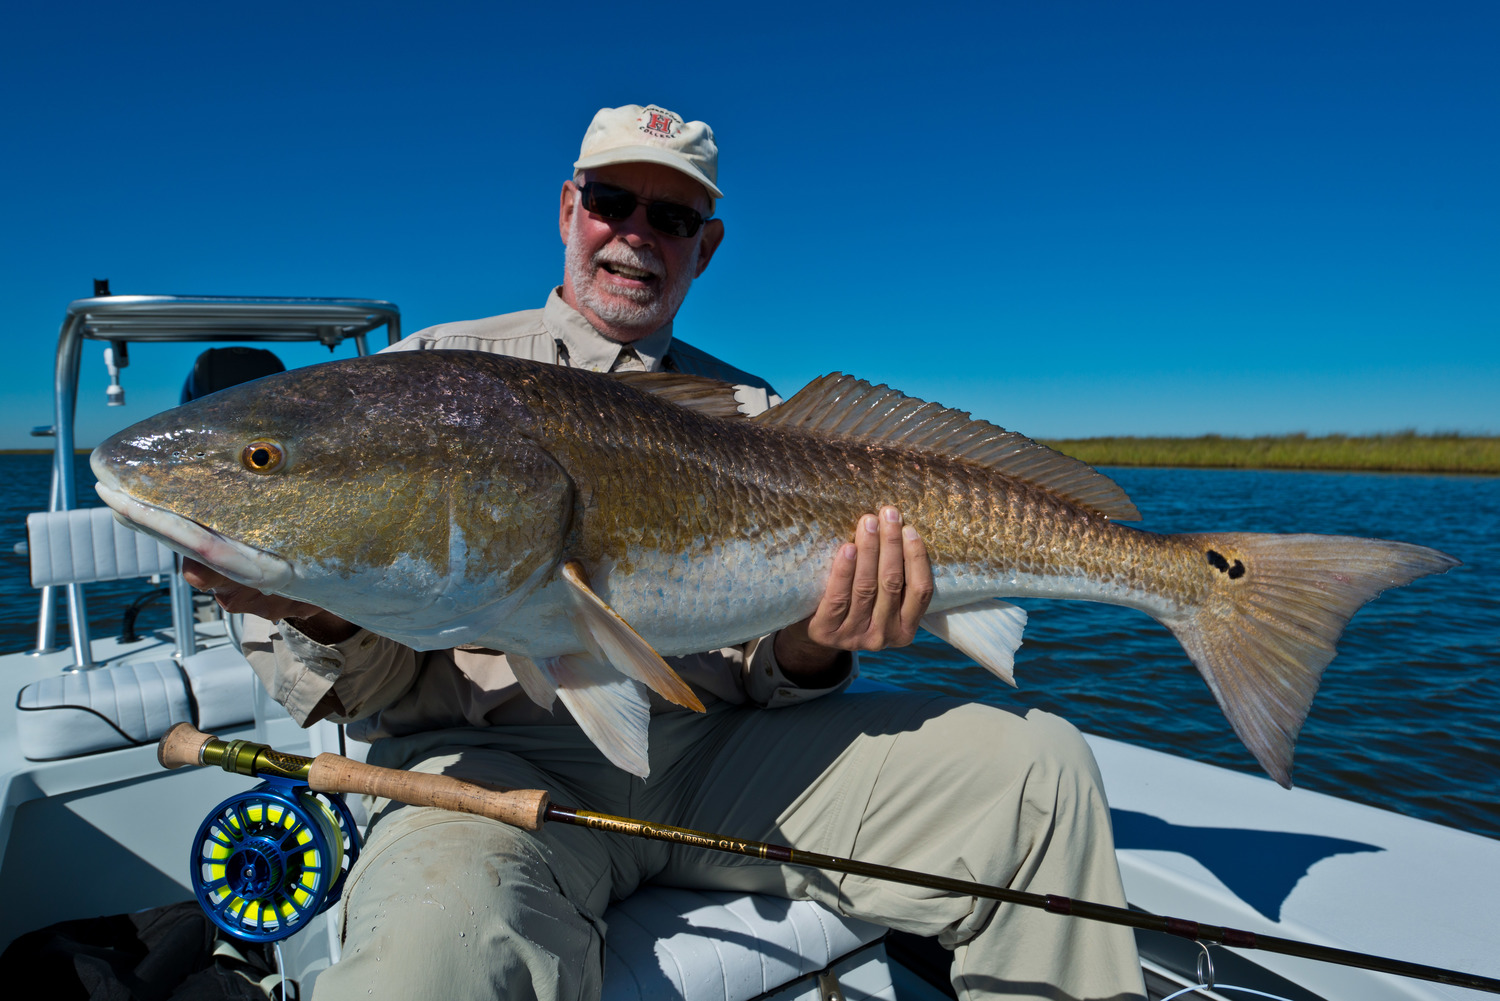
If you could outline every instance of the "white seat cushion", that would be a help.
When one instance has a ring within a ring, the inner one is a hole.
[[[832,913],[816,903],[761,896],[652,886],[643,888],[606,912],[604,1001],[655,1001],[662,998],[691,998],[698,1001],[745,1001],[824,967],[886,934],[882,927]]]
[[[256,687],[259,683],[244,656],[233,645],[226,644],[202,650],[185,659],[182,669],[189,683],[196,712],[195,726],[209,733],[253,720]]]
[[[143,661],[57,675],[23,687],[17,695],[17,734],[22,752],[28,760],[45,761],[152,743],[178,722],[188,721],[207,731],[253,720],[255,676],[242,656],[230,646],[220,646],[190,656],[182,667],[172,660]]]
[[[155,539],[120,525],[109,508],[90,508],[27,515],[28,548],[33,587],[122,579],[172,573],[173,553]]]

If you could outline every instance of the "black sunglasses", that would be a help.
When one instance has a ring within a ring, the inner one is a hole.
[[[590,181],[579,186],[583,206],[588,212],[613,221],[628,219],[643,200],[630,190],[597,181]],[[655,230],[665,235],[684,238],[694,236],[706,220],[704,216],[691,207],[667,201],[645,201],[647,223]]]

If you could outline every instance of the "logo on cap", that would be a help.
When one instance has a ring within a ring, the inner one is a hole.
[[[637,119],[638,128],[647,135],[668,140],[675,138],[683,129],[683,123],[669,112],[654,108],[646,108]]]

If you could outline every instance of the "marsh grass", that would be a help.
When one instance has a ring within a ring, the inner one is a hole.
[[[1362,436],[1336,434],[1316,437],[1303,433],[1245,438],[1210,435],[1195,437],[1105,437],[1074,439],[1039,439],[1043,444],[1094,466],[1268,469],[1500,474],[1500,436],[1482,436],[1453,433],[1419,434],[1412,430],[1393,433]],[[51,449],[0,449],[0,454],[48,454]],[[79,448],[76,454],[87,455],[90,449]]]
[[[1301,434],[1244,438],[1210,435],[1189,438],[1151,437],[1111,437],[1045,440],[1044,444],[1091,465],[1221,468],[1423,472],[1500,474],[1500,437],[1463,435],[1452,433],[1424,434],[1408,431],[1367,436],[1331,435],[1315,437]]]

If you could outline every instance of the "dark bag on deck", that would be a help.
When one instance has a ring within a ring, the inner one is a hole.
[[[292,984],[284,1000],[275,976],[271,946],[229,940],[211,923],[196,902],[190,901],[131,914],[62,922],[18,937],[0,956],[0,979],[6,997],[58,1001],[267,1001],[291,1001],[298,996]]]

